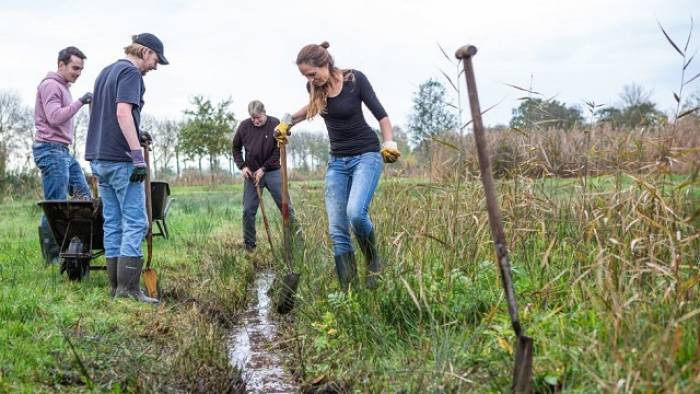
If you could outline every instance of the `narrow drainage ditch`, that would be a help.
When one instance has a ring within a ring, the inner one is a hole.
[[[293,393],[297,391],[297,387],[294,383],[292,376],[284,370],[281,358],[273,345],[277,337],[277,326],[271,317],[270,299],[267,293],[274,279],[274,273],[270,271],[263,271],[256,274],[255,285],[255,300],[251,302],[245,312],[238,316],[238,323],[232,331],[229,346],[229,357],[231,364],[241,370],[243,379],[246,385],[246,393]]]

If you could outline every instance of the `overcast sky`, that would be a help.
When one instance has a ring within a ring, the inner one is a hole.
[[[454,76],[458,70],[441,53],[436,43],[440,43],[451,57],[459,46],[470,43],[480,48],[474,61],[482,109],[504,100],[484,117],[485,124],[507,123],[521,93],[504,84],[529,85],[532,74],[534,89],[570,104],[582,104],[584,99],[613,105],[624,84],[637,83],[654,92],[653,98],[664,111],[673,107],[672,90],[677,89],[681,59],[665,40],[657,24],[658,19],[677,42],[685,42],[691,14],[700,19],[700,1],[694,0],[484,1],[452,0],[257,1],[14,1],[0,0],[0,51],[5,57],[0,64],[1,88],[18,91],[27,104],[33,106],[36,86],[47,71],[55,71],[57,50],[72,44],[80,48],[88,57],[82,76],[71,89],[75,98],[92,89],[95,78],[102,68],[123,56],[122,48],[130,42],[130,35],[149,31],[162,38],[170,64],[150,73],[144,78],[147,88],[144,112],[160,118],[181,119],[193,95],[204,95],[215,101],[231,96],[238,120],[247,117],[247,103],[252,99],[262,99],[271,115],[295,111],[306,102],[305,82],[293,62],[302,45],[330,41],[330,51],[341,68],[355,68],[365,72],[394,124],[404,126],[411,110],[413,95],[421,82],[434,77],[446,83],[439,70]],[[321,121],[301,126],[308,130],[323,130]],[[700,71],[700,59],[689,68],[691,76]],[[697,49],[700,42],[697,38],[690,46]],[[700,91],[700,82],[691,91]]]

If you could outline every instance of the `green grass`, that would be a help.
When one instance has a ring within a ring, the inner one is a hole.
[[[221,187],[212,189],[198,188],[173,188],[175,201],[168,219],[172,234],[170,239],[155,238],[153,267],[158,272],[165,302],[160,307],[152,307],[125,300],[113,300],[109,297],[104,271],[93,271],[88,279],[74,284],[58,274],[58,266],[44,266],[40,256],[36,231],[40,213],[35,203],[29,200],[8,202],[0,213],[0,317],[0,340],[3,344],[0,354],[0,392],[88,391],[92,386],[99,391],[230,391],[239,376],[229,365],[223,339],[235,311],[245,305],[246,288],[253,275],[250,263],[241,258],[232,240],[240,238],[240,190]],[[104,264],[103,258],[98,258],[93,264]],[[87,373],[81,372],[81,362]]]
[[[625,176],[589,178],[587,194],[577,179],[500,180],[501,205],[521,316],[528,335],[535,339],[534,382],[538,392],[700,391],[699,295],[700,218],[692,216],[700,204],[698,184],[683,184],[684,178],[644,178],[644,184]],[[386,263],[381,289],[371,292],[359,286],[347,294],[338,291],[323,201],[323,181],[292,182],[291,195],[304,231],[304,248],[295,250],[295,268],[302,276],[293,318],[281,320],[288,367],[294,371],[303,389],[312,392],[324,389],[363,392],[508,392],[512,367],[513,336],[494,259],[480,182],[475,178],[459,184],[390,178],[383,179],[370,210]],[[246,303],[246,290],[253,277],[253,266],[236,245],[241,242],[241,187],[173,187],[176,200],[168,218],[171,240],[155,239],[154,266],[159,274],[165,303],[157,308],[108,298],[104,273],[95,271],[86,282],[71,283],[40,262],[36,232],[40,212],[32,201],[10,201],[0,213],[0,341],[0,392],[89,391],[93,384],[97,391],[225,391],[237,377],[226,361],[225,343],[232,316]],[[276,244],[280,245],[279,215],[269,197],[266,201]],[[269,261],[264,231],[259,220],[257,261]],[[361,254],[357,254],[361,274],[365,271]]]
[[[699,391],[700,362],[697,324],[700,245],[696,221],[686,221],[699,205],[697,184],[678,189],[657,187],[662,180],[645,179],[649,185],[639,185],[631,178],[589,178],[590,191],[584,196],[578,180],[502,180],[500,189],[502,209],[521,314],[528,334],[535,339],[534,387],[541,392],[563,389],[569,392],[614,391]],[[306,232],[307,252],[296,263],[302,275],[298,316],[286,333],[292,341],[293,364],[309,389],[332,387],[370,392],[497,392],[508,391],[512,368],[513,337],[494,258],[480,184],[472,180],[462,185],[384,180],[370,209],[387,263],[382,289],[370,293],[361,286],[349,294],[338,293],[324,217],[318,215],[322,189],[312,189],[295,200]],[[362,256],[358,254],[359,266],[363,270]],[[678,187],[681,179],[670,180]]]

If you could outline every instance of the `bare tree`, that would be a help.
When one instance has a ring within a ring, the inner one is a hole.
[[[158,125],[158,121],[153,115],[147,114],[142,114],[139,124],[139,132],[146,132],[153,137],[156,132]],[[154,156],[150,156],[150,161],[149,166],[152,172],[152,176],[155,176],[155,171],[152,169],[157,167]]]
[[[324,134],[305,131],[297,131],[288,146],[288,152],[293,166],[300,171],[305,172],[313,172],[328,161],[329,153],[329,144],[327,136]]]
[[[75,116],[73,119],[74,123],[73,136],[73,142],[71,148],[72,153],[76,158],[80,159],[83,155],[86,143],[87,130],[89,125],[89,110],[86,108],[82,108]]]
[[[622,91],[619,96],[622,102],[622,107],[625,108],[642,105],[651,102],[651,98],[652,92],[635,83],[631,83],[633,84],[624,85]]]
[[[19,94],[12,91],[4,90],[0,92],[0,176],[3,176],[6,172],[8,164],[13,156],[25,156],[25,166],[31,159],[31,154],[30,150],[33,137],[33,118],[31,109],[23,104]]]
[[[170,172],[170,164],[172,160],[176,155],[176,148],[179,141],[180,131],[182,127],[182,123],[173,120],[167,119],[157,122],[157,129],[153,132],[154,146],[154,154],[155,162],[157,162],[156,170],[160,171],[161,177],[166,173]]]

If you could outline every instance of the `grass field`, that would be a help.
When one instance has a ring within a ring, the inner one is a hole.
[[[232,315],[245,304],[246,286],[252,278],[253,268],[239,255],[233,244],[239,238],[240,194],[230,187],[208,190],[200,188],[175,189],[176,199],[169,217],[171,239],[155,238],[154,267],[160,276],[165,302],[157,308],[109,298],[104,271],[94,271],[88,280],[74,284],[58,274],[57,266],[44,266],[38,249],[37,228],[40,212],[34,201],[24,200],[4,204],[0,216],[0,341],[3,349],[0,353],[0,392],[90,391],[93,386],[97,391],[226,392],[235,388],[239,375],[229,365],[223,340]],[[103,265],[103,257],[95,261]]]
[[[535,340],[534,376],[537,391],[598,392],[696,392],[700,390],[699,292],[700,233],[700,196],[698,183],[682,177],[621,177],[589,178],[585,192],[577,180],[535,180],[520,178],[500,181],[501,203],[522,319],[528,335]],[[305,247],[295,251],[295,267],[302,275],[295,314],[281,322],[285,340],[279,345],[288,351],[287,365],[307,391],[329,390],[371,392],[508,392],[512,367],[513,337],[494,260],[480,183],[475,179],[449,183],[384,178],[370,210],[387,264],[381,288],[371,293],[360,286],[346,294],[338,291],[323,204],[323,183],[315,181],[291,184],[292,197],[304,231]],[[225,338],[233,316],[246,302],[246,289],[253,277],[253,264],[240,250],[241,188],[236,186],[174,188],[175,202],[169,216],[171,240],[156,239],[154,265],[160,276],[165,302],[157,308],[109,298],[103,272],[95,272],[83,283],[71,283],[40,261],[36,231],[40,212],[32,200],[10,201],[0,213],[0,342],[0,391],[98,391],[233,392],[238,375],[226,360]],[[262,225],[259,221],[257,261],[269,261]],[[279,243],[279,217],[268,199],[275,239]],[[362,257],[358,255],[360,273],[365,272]]]

